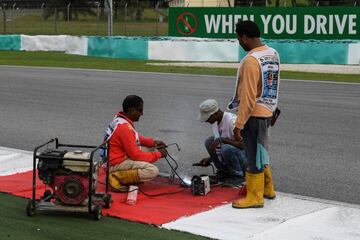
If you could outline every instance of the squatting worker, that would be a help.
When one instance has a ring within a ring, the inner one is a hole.
[[[152,164],[161,158],[166,157],[167,153],[164,147],[166,145],[162,142],[149,137],[145,137],[139,134],[135,129],[134,122],[139,121],[140,116],[142,116],[144,104],[141,97],[134,95],[129,95],[124,100],[122,105],[123,111],[117,113],[105,132],[105,140],[109,140],[109,156],[110,170],[109,183],[113,190],[124,191],[128,190],[126,185],[135,184],[153,179],[158,175],[159,170],[156,166]],[[156,151],[147,151],[142,149],[145,147],[149,148],[158,147]]]
[[[280,76],[279,62],[279,56],[276,50],[263,44],[260,39],[260,31],[258,26],[253,21],[241,21],[236,24],[236,30],[238,41],[241,46],[247,53],[240,63],[237,76],[237,82],[234,96],[228,107],[231,110],[237,110],[237,120],[235,125],[234,134],[235,139],[244,141],[248,163],[246,175],[246,182],[247,192],[246,197],[236,200],[231,204],[235,208],[263,207],[264,202],[264,198],[275,199],[275,193],[269,164],[268,143],[268,131],[273,113],[277,107]]]
[[[212,161],[217,169],[216,176],[210,176],[211,183],[223,183],[223,185],[228,185],[233,187],[235,185],[241,185],[244,181],[246,166],[246,158],[243,143],[239,141],[235,141],[233,131],[235,127],[236,115],[232,113],[223,111],[219,108],[218,103],[215,99],[208,99],[199,104],[199,111],[198,120],[208,123],[212,125],[213,136],[208,137],[205,142],[205,146],[209,154],[209,157],[202,159],[198,165],[203,166],[209,166]]]

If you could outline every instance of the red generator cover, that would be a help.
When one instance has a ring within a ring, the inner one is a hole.
[[[54,181],[54,182],[51,186],[54,192],[61,202],[65,204],[72,205],[81,205],[88,196],[89,192],[89,180],[88,176],[74,175],[56,175]]]

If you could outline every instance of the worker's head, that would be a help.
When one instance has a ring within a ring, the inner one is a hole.
[[[141,115],[143,115],[143,102],[142,98],[136,95],[128,95],[124,100],[122,105],[124,114],[128,117],[133,121],[138,121]]]
[[[252,21],[248,20],[244,20],[246,21],[239,21],[236,25],[236,32],[238,41],[241,46],[245,51],[249,51],[254,48],[255,45],[259,44],[260,40],[260,30],[256,23]]]
[[[215,122],[220,122],[222,118],[223,114],[223,113],[219,108],[217,101],[213,99],[208,99],[204,101],[199,105],[199,114],[197,119],[200,121],[205,122],[212,124]]]

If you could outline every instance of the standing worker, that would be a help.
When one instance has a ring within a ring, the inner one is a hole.
[[[110,168],[109,183],[113,190],[118,191],[127,191],[128,185],[148,181],[158,176],[159,170],[153,163],[162,158],[167,156],[166,145],[161,141],[140,135],[135,129],[134,122],[138,121],[143,114],[143,109],[144,105],[141,97],[134,95],[129,95],[124,100],[122,105],[123,111],[116,114],[114,118],[106,130],[104,140],[108,140],[109,150],[109,158]],[[144,147],[157,147],[157,151],[147,152]]]
[[[263,44],[260,39],[260,30],[256,23],[251,21],[241,21],[236,24],[237,38],[241,46],[247,53],[240,63],[237,76],[237,82],[234,96],[228,107],[231,110],[237,110],[237,118],[234,130],[234,139],[240,141],[244,141],[248,163],[246,173],[246,183],[247,193],[245,197],[236,200],[231,204],[235,208],[240,208],[263,207],[264,203],[264,198],[275,199],[275,194],[269,162],[268,145],[268,130],[274,113],[277,107],[280,76],[280,66],[279,56],[276,50]]]

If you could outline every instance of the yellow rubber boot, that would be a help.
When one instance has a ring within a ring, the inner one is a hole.
[[[275,199],[276,195],[273,183],[272,175],[269,164],[264,170],[264,198],[271,199]]]
[[[140,180],[138,174],[138,170],[136,169],[131,169],[129,170],[123,170],[114,172],[109,175],[109,183],[113,190],[117,191],[124,192],[128,191],[128,185],[132,184],[136,184],[140,183]]]
[[[232,207],[237,208],[258,208],[263,207],[264,203],[264,173],[254,173],[246,172],[246,179],[247,193],[245,198],[241,198],[232,202]]]

